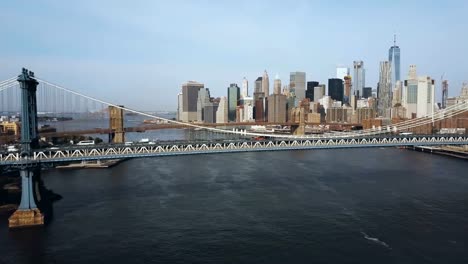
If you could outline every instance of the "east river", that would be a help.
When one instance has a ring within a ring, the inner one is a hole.
[[[111,169],[93,170],[50,170],[43,173],[45,186],[64,197],[54,204],[54,217],[50,224],[42,228],[10,231],[7,227],[7,216],[0,217],[0,263],[468,263],[468,162],[458,159],[392,148],[382,149],[364,149],[293,151],[201,155],[128,160]]]

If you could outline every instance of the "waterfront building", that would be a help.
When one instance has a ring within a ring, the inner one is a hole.
[[[363,93],[363,90],[365,86],[365,75],[364,62],[362,61],[355,61],[353,62],[354,72],[354,77],[353,75],[354,80],[353,85],[354,93],[358,98],[362,97]]]
[[[240,97],[240,88],[234,83],[233,83],[227,88],[228,94],[228,121],[236,121],[236,107],[238,106]]]
[[[180,120],[184,122],[188,122],[197,121],[197,109],[198,93],[200,89],[204,88],[204,83],[199,83],[195,81],[189,81],[186,83],[182,84],[182,110]]]
[[[1,134],[5,134],[19,136],[21,132],[21,127],[19,122],[7,121],[2,121],[4,122],[0,122],[0,132]]]

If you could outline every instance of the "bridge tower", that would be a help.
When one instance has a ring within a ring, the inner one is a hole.
[[[123,106],[116,107],[114,106],[109,106],[108,109],[109,113],[110,127],[109,127],[111,131],[109,135],[109,142],[112,143],[124,143],[125,141],[124,120]]]
[[[38,82],[34,79],[34,73],[23,68],[17,80],[20,84],[21,94],[21,147],[21,156],[26,160],[19,164],[20,174],[22,183],[21,187],[22,191],[20,204],[18,208],[9,219],[9,228],[44,225],[44,217],[36,203],[39,202],[40,197],[35,195],[39,193],[40,164],[27,159],[32,157],[32,150],[39,146],[37,123],[37,109],[36,94]]]

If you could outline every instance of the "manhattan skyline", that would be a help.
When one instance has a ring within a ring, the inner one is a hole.
[[[376,3],[372,1],[358,1],[342,3],[295,1],[291,3],[259,1],[255,2],[237,1],[229,4],[207,2],[191,3],[186,1],[125,3],[83,1],[76,3],[14,1],[10,3],[2,3],[3,14],[0,20],[6,26],[0,29],[5,37],[0,46],[0,79],[15,76],[21,67],[28,67],[43,77],[85,93],[92,91],[95,96],[143,110],[175,110],[177,106],[176,96],[184,82],[193,80],[204,83],[214,97],[226,96],[226,89],[231,82],[241,86],[244,75],[252,88],[256,78],[266,70],[272,77],[278,73],[284,85],[289,83],[289,72],[301,71],[307,73],[306,80],[324,83],[335,76],[337,65],[352,68],[353,61],[363,60],[366,71],[366,85],[375,89],[379,78],[379,62],[388,59],[388,50],[393,44],[393,35],[397,34],[397,44],[401,49],[401,79],[406,80],[410,64],[418,65],[418,73],[431,76],[436,82],[436,99],[440,102],[441,92],[440,77],[444,74],[449,83],[449,97],[458,95],[463,82],[468,80],[468,68],[463,65],[468,59],[464,44],[468,38],[463,33],[468,23],[462,19],[468,8],[468,4],[463,1],[450,1],[442,3],[429,3],[422,1],[394,1],[390,3]]]

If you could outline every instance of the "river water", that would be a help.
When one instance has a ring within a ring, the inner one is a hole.
[[[44,172],[43,178],[48,188],[61,195],[63,199],[54,204],[54,220],[44,228],[8,231],[6,215],[0,219],[0,263],[468,263],[468,162],[447,157],[391,148],[385,149],[362,149],[265,152],[167,157],[129,160],[111,169],[95,170],[52,170]]]

